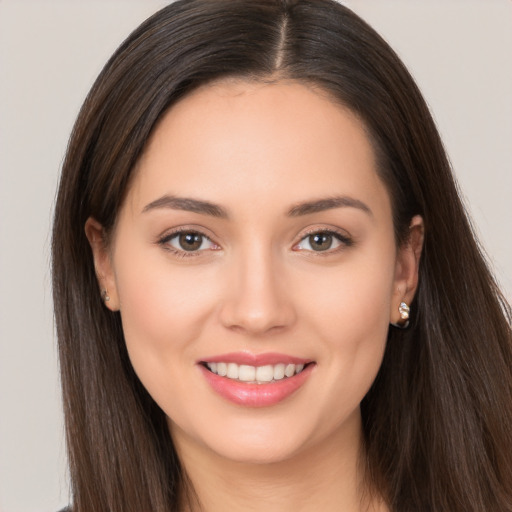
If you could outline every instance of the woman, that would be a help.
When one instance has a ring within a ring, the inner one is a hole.
[[[61,362],[74,511],[268,509],[273,510],[512,511],[512,357],[509,310],[486,267],[460,201],[439,136],[418,88],[394,53],[376,33],[349,10],[332,1],[195,1],[177,1],[148,20],[125,41],[103,70],[85,102],[70,140],[56,207],[53,244],[54,292]]]

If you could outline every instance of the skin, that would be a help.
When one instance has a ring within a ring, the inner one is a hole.
[[[327,511],[386,510],[379,497],[362,498],[363,488],[360,403],[373,381],[381,364],[390,322],[400,322],[398,307],[402,300],[410,303],[415,293],[423,235],[422,218],[412,218],[410,241],[398,249],[395,244],[389,194],[377,174],[374,153],[359,118],[321,92],[292,81],[267,84],[231,80],[201,88],[180,101],[163,118],[148,143],[122,207],[109,247],[105,247],[102,226],[91,217],[86,225],[100,285],[108,290],[107,308],[120,311],[130,359],[144,386],[168,416],[169,428],[186,471],[205,510]],[[272,407],[252,408],[233,404],[212,391],[196,362],[220,354],[241,351],[254,353],[277,352],[315,361],[313,371],[300,390]],[[191,198],[216,204],[226,212],[227,218],[163,206],[146,208],[164,195]],[[335,196],[349,197],[368,207],[345,205],[296,216],[288,213],[297,204]],[[168,235],[181,228],[206,235],[198,250],[184,257],[177,238]],[[308,237],[313,232],[339,232],[328,250],[319,252]]]

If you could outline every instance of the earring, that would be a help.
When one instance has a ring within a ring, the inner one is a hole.
[[[410,312],[410,308],[408,304],[402,301],[399,306],[398,309],[401,319],[405,322],[401,323],[391,323],[391,325],[397,328],[402,329],[407,329],[409,325]]]
[[[110,301],[110,298],[106,289],[103,289],[101,295],[104,302],[106,302]]]
[[[410,308],[406,303],[402,301],[399,306],[398,310],[400,314],[401,319],[404,320],[408,320],[410,315]]]

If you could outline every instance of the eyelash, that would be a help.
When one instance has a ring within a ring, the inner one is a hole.
[[[314,235],[324,235],[331,236],[339,242],[340,242],[340,246],[331,250],[330,247],[324,251],[307,251],[315,254],[315,256],[326,257],[337,253],[345,249],[354,245],[354,241],[345,233],[331,228],[327,229],[320,229],[316,228],[310,230],[303,235],[297,244],[292,247],[296,247],[300,244],[305,240]]]
[[[182,250],[172,247],[169,243],[171,240],[184,234],[196,235],[202,238],[202,243],[205,240],[218,247],[206,234],[194,229],[180,228],[164,235],[156,242],[166,250],[170,252],[177,257],[181,258],[194,257],[201,255],[206,249],[191,251]],[[320,229],[316,228],[309,231],[304,234],[296,244],[294,244],[292,249],[296,247],[305,240],[314,235],[322,235],[331,236],[338,241],[342,245],[332,250],[329,248],[324,251],[308,251],[318,256],[325,257],[331,255],[354,245],[354,241],[344,233],[333,229]],[[298,251],[303,249],[294,249]]]
[[[184,234],[196,235],[202,237],[202,241],[206,240],[210,242],[211,244],[216,245],[208,236],[201,232],[195,229],[180,228],[178,229],[166,234],[158,240],[158,244],[162,246],[166,250],[170,252],[175,256],[181,258],[196,257],[206,250],[205,249],[201,250],[191,251],[181,250],[171,246],[169,243],[172,240]]]

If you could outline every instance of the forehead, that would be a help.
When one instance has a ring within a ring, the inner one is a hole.
[[[130,195],[135,202],[149,201],[164,193],[203,197],[221,202],[236,198],[263,197],[288,203],[302,199],[305,194],[313,197],[339,194],[360,195],[362,200],[388,200],[384,187],[376,172],[375,155],[362,121],[347,108],[334,101],[323,90],[295,82],[260,83],[237,80],[226,80],[199,88],[181,100],[166,113],[152,135],[140,160]]]

